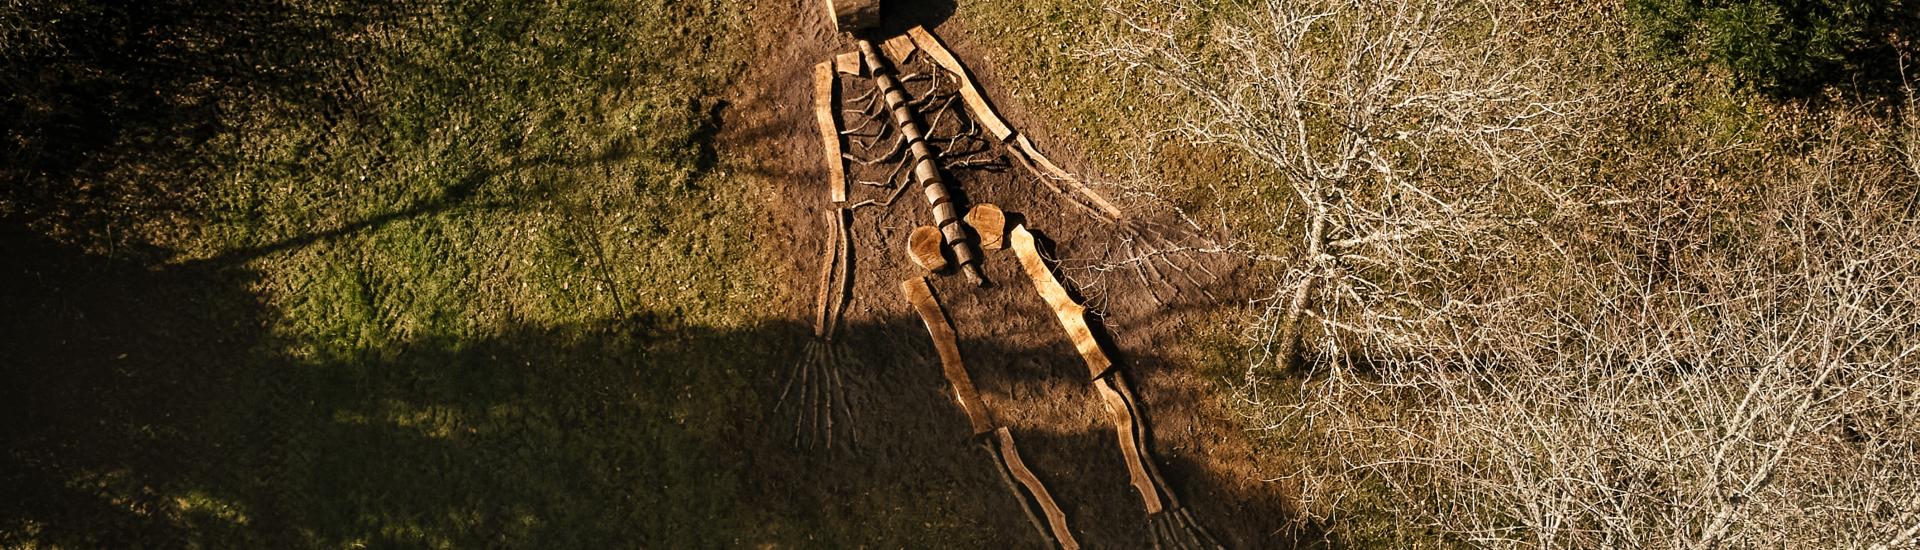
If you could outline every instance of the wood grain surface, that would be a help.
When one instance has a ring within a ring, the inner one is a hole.
[[[994,428],[983,403],[980,399],[962,361],[957,345],[957,337],[931,288],[924,277],[915,277],[902,282],[900,286],[902,293],[918,314],[927,328],[942,364],[943,373],[952,387],[956,399],[967,416],[975,435],[985,434]]]
[[[1053,311],[1088,368],[1091,378],[1098,378],[1114,367],[1104,352],[1086,320],[1084,306],[1074,301],[1071,296],[1052,273],[1037,250],[1034,236],[1022,225],[1012,228],[1010,240],[1036,290]]]

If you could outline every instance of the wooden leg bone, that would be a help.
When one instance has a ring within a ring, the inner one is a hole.
[[[1180,504],[1160,474],[1147,444],[1149,438],[1144,417],[1122,371],[1116,368],[1093,333],[1085,317],[1085,307],[1075,302],[1039,253],[1034,235],[1023,226],[1014,226],[1008,238],[1037,292],[1053,311],[1087,366],[1096,391],[1113,420],[1116,434],[1131,484],[1141,497],[1157,540],[1167,540],[1177,547],[1187,547],[1183,540],[1192,540],[1197,547],[1218,546],[1200,542],[1212,540]]]
[[[1024,513],[1043,537],[1067,549],[1077,549],[1078,545],[1067,526],[1064,513],[1060,510],[1043,484],[1025,464],[1020,456],[1009,431],[1003,427],[995,427],[976,391],[961,359],[956,335],[925,277],[915,277],[902,282],[900,286],[903,295],[926,326],[941,361],[943,374],[952,388],[954,398],[968,418],[973,433],[994,460],[996,469],[1020,503]],[[1032,509],[1036,505],[1043,511],[1045,522]]]

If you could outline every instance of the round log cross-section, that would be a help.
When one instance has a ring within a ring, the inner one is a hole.
[[[881,0],[826,0],[826,4],[834,19],[837,29],[842,32],[855,33],[879,26],[881,7]]]

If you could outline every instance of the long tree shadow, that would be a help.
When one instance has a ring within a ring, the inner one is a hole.
[[[934,533],[961,532],[977,537],[938,543],[979,546],[1032,537],[1015,504],[968,436],[915,318],[848,327],[862,365],[850,373],[863,440],[852,454],[824,454],[792,450],[771,400],[790,354],[809,334],[799,323],[776,322],[735,329],[708,329],[651,313],[559,327],[509,324],[472,338],[431,337],[343,354],[312,355],[269,331],[274,314],[250,289],[258,274],[238,266],[144,264],[81,252],[27,231],[8,227],[0,240],[20,261],[0,272],[0,306],[9,310],[0,351],[0,427],[7,445],[0,459],[0,543],[95,547],[421,545],[579,547],[738,546],[752,543],[926,545]],[[1023,450],[1089,541],[1140,541],[1143,521],[1106,421],[1053,423],[1044,411],[1016,423]],[[1070,346],[1029,347],[966,339],[962,347],[995,400],[1067,402],[1066,408],[1096,410]],[[1277,533],[1289,516],[1190,455],[1205,449],[1162,449],[1170,479],[1217,533],[1238,546],[1290,545],[1294,537]],[[1157,410],[1190,410],[1182,395],[1141,388],[1150,419]],[[1159,364],[1147,353],[1129,358],[1137,365]]]
[[[778,328],[714,332],[649,315],[571,326],[508,325],[480,338],[428,338],[344,354],[311,357],[268,332],[273,314],[249,289],[257,273],[221,264],[149,265],[88,254],[11,226],[0,240],[18,261],[0,273],[0,305],[9,309],[0,354],[5,451],[0,456],[0,545],[40,544],[87,547],[308,547],[373,543],[444,546],[675,547],[749,530],[738,505],[745,447],[736,440],[737,411],[753,410],[750,391],[733,371],[763,362],[772,350],[753,346]]]

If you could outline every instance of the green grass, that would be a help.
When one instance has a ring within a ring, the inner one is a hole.
[[[165,3],[144,14],[77,5],[36,6],[7,21],[42,46],[9,55],[49,63],[49,75],[9,72],[8,106],[26,114],[7,136],[29,146],[8,159],[13,186],[0,204],[10,247],[25,258],[4,303],[23,312],[7,326],[19,340],[6,351],[13,419],[0,487],[17,488],[0,509],[0,547],[715,547],[812,532],[775,505],[753,503],[744,438],[763,406],[747,377],[762,375],[788,333],[766,304],[776,292],[755,246],[759,182],[715,150],[721,88],[741,69],[749,31],[735,5],[651,0],[398,6],[318,0],[236,7]],[[87,31],[141,36],[166,36],[108,51],[85,43]],[[126,99],[148,87],[161,90],[152,101]]]
[[[741,73],[752,30],[736,5],[642,0],[413,6],[343,0],[234,3],[172,0],[132,10],[71,3],[11,3],[0,14],[0,62],[36,70],[0,70],[6,145],[0,155],[0,242],[12,263],[0,272],[4,375],[1,385],[0,547],[683,547],[987,544],[964,517],[945,514],[937,480],[820,502],[767,499],[767,481],[806,472],[767,473],[750,443],[767,403],[760,389],[796,328],[764,308],[780,293],[754,240],[768,238],[761,193],[772,186],[716,145],[723,87]],[[1022,104],[1060,140],[1074,140],[1098,174],[1137,174],[1164,198],[1203,217],[1225,216],[1272,240],[1253,245],[1287,251],[1293,228],[1233,206],[1285,200],[1287,188],[1238,152],[1159,133],[1189,109],[1080,53],[1104,29],[1097,5],[1056,0],[962,2],[957,15],[996,67],[995,98]],[[1737,178],[1829,128],[1817,118],[1783,114],[1707,74],[1688,74],[1669,101],[1603,136],[1621,156],[1601,160],[1594,177],[1627,180],[1659,151],[1749,141],[1762,145],[1712,159],[1710,189],[1735,201]],[[1222,314],[1190,355],[1222,389],[1239,382],[1245,360],[1234,316]],[[1357,546],[1407,543],[1364,494],[1359,512],[1335,520],[1334,536]],[[1299,442],[1263,437],[1261,451],[1289,461]]]
[[[1218,144],[1195,144],[1171,131],[1197,106],[1180,102],[1160,84],[1150,82],[1141,74],[1117,71],[1094,53],[1117,28],[1098,3],[1045,0],[1026,2],[994,0],[959,4],[955,17],[965,22],[974,42],[987,49],[986,58],[993,62],[999,82],[989,95],[1014,99],[1031,111],[1033,121],[1045,121],[1053,134],[1080,147],[1090,170],[1110,181],[1130,177],[1119,194],[1137,190],[1150,191],[1167,202],[1199,217],[1202,224],[1219,223],[1214,214],[1238,204],[1251,204],[1255,198],[1287,200],[1277,176],[1236,149]],[[1198,20],[1185,23],[1192,33],[1206,33],[1210,22]],[[1256,216],[1251,212],[1236,212],[1234,216]]]

